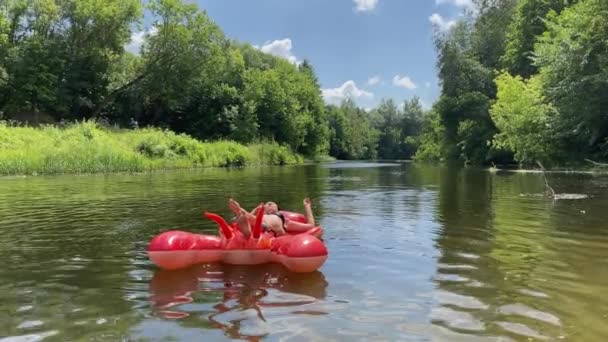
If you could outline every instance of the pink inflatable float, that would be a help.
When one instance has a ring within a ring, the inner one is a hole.
[[[188,267],[196,264],[218,262],[235,265],[253,265],[274,262],[280,263],[293,272],[312,272],[320,268],[329,256],[326,246],[317,236],[321,236],[323,231],[321,227],[316,227],[307,231],[298,233],[290,232],[286,235],[275,237],[271,234],[262,231],[263,210],[259,210],[250,236],[244,236],[235,224],[230,225],[221,216],[211,213],[204,213],[205,217],[217,223],[219,227],[219,236],[199,234],[176,230],[164,232],[153,238],[148,247],[148,253],[150,260],[162,269],[179,269]],[[282,211],[283,215],[291,221],[306,222],[304,215],[292,212]]]

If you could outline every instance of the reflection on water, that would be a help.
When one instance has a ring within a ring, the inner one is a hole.
[[[547,174],[557,193],[586,195],[557,202],[542,196],[544,182],[541,175],[403,164],[345,163],[274,168],[186,171],[130,175],[0,178],[0,260],[0,341],[228,340],[351,341],[387,340],[428,341],[522,341],[534,340],[603,341],[608,337],[608,300],[604,295],[608,289],[607,178],[581,174]],[[201,216],[201,209],[227,215],[226,197],[233,196],[249,208],[263,200],[274,200],[287,209],[302,210],[302,197],[312,196],[317,220],[326,230],[325,240],[331,255],[320,271],[309,274],[293,274],[277,263],[257,266],[200,265],[179,271],[162,271],[149,262],[145,249],[150,238],[162,231],[175,228],[215,234],[216,226]]]
[[[184,319],[192,316],[191,324],[198,321],[199,325],[225,330],[228,336],[235,338],[256,337],[271,334],[272,318],[278,315],[308,315],[315,316],[328,314],[322,306],[316,305],[319,299],[325,298],[328,283],[321,272],[306,274],[293,274],[279,264],[269,264],[256,267],[213,264],[199,266],[177,271],[156,271],[150,283],[151,300],[155,314],[165,319]]]

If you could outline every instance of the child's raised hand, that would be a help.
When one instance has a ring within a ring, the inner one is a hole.
[[[305,207],[310,207],[311,205],[310,197],[309,199],[308,197],[304,199],[303,203]]]

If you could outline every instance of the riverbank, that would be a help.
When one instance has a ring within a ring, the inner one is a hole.
[[[103,128],[93,122],[78,123],[65,128],[46,126],[40,128],[28,127],[12,127],[0,121],[0,175],[23,175],[77,173],[136,172],[169,169],[213,167],[227,167],[298,164],[305,162],[303,156],[295,153],[288,147],[273,143],[259,143],[246,146],[232,141],[201,142],[189,136],[154,128],[136,129],[132,130]]]

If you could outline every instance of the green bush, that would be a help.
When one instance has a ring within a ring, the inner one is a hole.
[[[91,120],[62,128],[46,126],[38,128],[12,126],[5,122],[0,122],[0,174],[7,175],[23,174],[84,173],[127,171],[132,172],[160,169],[207,167],[237,167],[255,165],[283,165],[303,162],[303,158],[293,152],[287,147],[272,143],[263,143],[247,146],[231,141],[201,142],[186,135],[154,128],[131,130],[109,130],[101,127]]]

